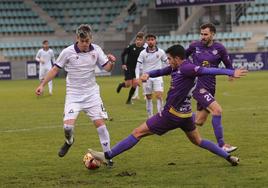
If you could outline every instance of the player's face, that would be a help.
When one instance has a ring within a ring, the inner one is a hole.
[[[173,57],[169,54],[167,54],[168,62],[169,64],[173,69],[178,67],[181,63],[182,62],[179,57]]]
[[[144,45],[144,39],[142,38],[136,38],[135,42],[136,46],[141,47]]]
[[[45,42],[43,45],[43,47],[46,51],[49,47],[49,46],[48,42]]]
[[[208,46],[212,44],[214,35],[213,31],[212,33],[209,28],[204,28],[206,29],[201,29],[200,33],[201,41],[202,43]]]
[[[154,48],[156,45],[156,39],[153,37],[148,37],[146,40],[147,43],[149,48]]]
[[[89,36],[85,38],[77,37],[78,44],[77,44],[79,49],[82,51],[88,51],[89,49],[89,47],[92,41],[92,37],[91,39]]]

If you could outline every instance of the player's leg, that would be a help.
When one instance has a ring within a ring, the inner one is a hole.
[[[224,143],[223,134],[223,128],[221,124],[221,116],[222,110],[220,106],[214,98],[213,95],[206,90],[205,89],[201,89],[199,90],[195,90],[193,94],[193,96],[197,101],[197,112],[195,115],[195,121],[197,125],[201,125],[206,121],[209,111],[212,115],[212,123],[215,136],[220,147],[223,147]]]
[[[232,152],[236,150],[238,148],[235,146],[231,146],[230,144],[226,144],[224,141],[223,131],[222,120],[222,109],[218,102],[216,100],[207,107],[207,109],[211,112],[212,116],[212,123],[215,135],[219,146],[223,148],[224,150],[228,152]]]
[[[146,108],[147,114],[149,118],[153,116],[153,109],[152,94],[153,90],[152,86],[152,82],[149,78],[149,80],[146,81],[148,82],[143,83],[143,91],[146,97]]]
[[[53,93],[53,81],[52,80],[48,82],[48,84],[49,94],[52,95]],[[46,75],[48,73],[51,68],[52,67],[50,67],[46,69]]]
[[[236,157],[232,156],[221,148],[212,142],[208,140],[202,139],[200,134],[199,133],[197,129],[195,129],[189,132],[185,132],[185,133],[190,141],[194,144],[215,154],[225,159],[229,162],[234,166],[238,165],[239,161],[240,160]]]
[[[154,79],[153,82],[153,90],[154,90],[157,102],[157,107],[158,113],[162,113],[161,112],[163,109],[163,96],[164,86],[163,79],[161,78],[156,78],[158,79]]]
[[[127,98],[126,104],[132,104],[132,101],[131,100],[133,95],[134,95],[136,88],[136,87],[133,82],[134,82],[133,78],[132,80],[129,80],[129,86],[131,86],[130,90],[129,91],[128,100]]]
[[[39,79],[40,83],[43,81],[46,75],[46,73],[44,67],[41,67],[40,65],[39,70]]]
[[[134,100],[139,100],[140,99],[139,94],[139,87],[136,87],[134,94],[132,98]]]
[[[209,114],[209,111],[205,109],[201,108],[203,109],[198,108],[196,112],[193,114],[193,118],[195,125],[199,126],[203,126],[206,121]],[[197,106],[199,106],[198,103]]]
[[[63,145],[60,149],[58,153],[58,154],[60,157],[64,157],[67,153],[69,149],[72,145],[74,142],[74,128],[75,122],[80,111],[81,110],[79,104],[74,103],[70,103],[66,102],[65,104],[64,115],[64,125],[63,127],[64,131],[65,141]]]
[[[121,89],[124,88],[129,87],[131,83],[130,82],[132,78],[130,78],[130,74],[129,70],[125,70],[124,72],[125,76],[125,81],[121,83],[119,83],[119,85],[117,87],[116,92],[119,93],[120,93]]]
[[[99,103],[89,108],[84,108],[83,110],[86,114],[93,122],[97,130],[99,137],[100,142],[103,150],[105,152],[110,150],[110,138],[109,133],[106,126],[104,119],[108,119],[108,115],[101,100],[99,96],[94,100],[97,101],[98,99]]]
[[[146,137],[144,136],[152,135],[152,134],[148,128],[147,124],[144,122],[138,127],[134,129],[130,135],[115,145],[111,150],[111,151],[105,153],[106,158],[109,159],[113,158],[114,157],[127,150],[128,150],[137,144],[141,138]]]
[[[89,149],[89,153],[90,153],[97,159],[107,164],[109,159],[111,159],[120,154],[130,149],[137,144],[142,137],[148,136],[153,134],[149,129],[146,123],[144,122],[137,128],[133,130],[132,134],[131,134],[127,137],[116,144],[110,151],[104,152],[98,152],[91,149]]]

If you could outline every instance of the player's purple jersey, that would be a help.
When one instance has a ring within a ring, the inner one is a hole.
[[[149,76],[152,77],[156,77],[166,75],[171,75],[171,83],[170,88],[167,95],[166,102],[163,113],[164,112],[173,112],[182,115],[191,113],[191,102],[190,100],[192,95],[192,91],[195,85],[196,81],[196,77],[203,68],[199,66],[194,65],[190,60],[184,60],[184,61],[179,68],[175,69],[173,69],[169,66],[163,69],[161,69],[149,72]]]
[[[213,44],[209,47],[205,45],[200,41],[196,41],[192,43],[191,43],[189,47],[186,51],[186,55],[187,57],[192,56],[193,62],[196,65],[206,67],[211,67],[218,68],[219,64],[223,62],[226,68],[229,69],[233,69],[231,61],[226,49],[225,48],[221,43],[217,42],[213,42]],[[214,96],[216,83],[215,75],[203,75],[198,78],[196,89],[199,89],[204,88],[209,91]]]

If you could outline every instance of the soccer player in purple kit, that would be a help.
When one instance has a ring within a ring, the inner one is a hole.
[[[222,116],[222,109],[219,103],[215,100],[214,95],[215,97],[216,80],[215,75],[205,75],[198,77],[197,85],[193,93],[193,97],[197,102],[197,109],[196,114],[192,114],[196,125],[202,126],[205,122],[210,112],[212,115],[212,124],[215,136],[217,140],[219,146],[229,153],[234,151],[238,148],[225,143],[223,135]],[[226,49],[221,43],[214,41],[214,35],[216,34],[216,30],[215,26],[211,23],[207,23],[200,26],[200,34],[201,40],[199,41],[192,42],[189,47],[186,51],[186,57],[191,56],[194,64],[205,67],[210,68],[217,68],[222,61],[227,69],[233,69],[229,56]],[[232,76],[228,78],[232,81]]]
[[[196,83],[196,77],[199,76],[208,74],[215,75],[227,75],[239,78],[246,75],[247,70],[239,69],[234,70],[214,68],[208,68],[194,65],[190,60],[185,60],[185,49],[180,45],[174,45],[166,50],[170,66],[160,69],[151,71],[142,75],[141,80],[146,81],[150,77],[156,77],[166,75],[171,75],[171,85],[167,96],[166,103],[162,112],[155,115],[148,119],[138,127],[127,137],[114,146],[110,151],[104,152],[99,152],[89,149],[89,152],[97,159],[105,163],[110,159],[131,148],[137,144],[141,138],[155,134],[162,135],[169,131],[177,128],[181,128],[192,143],[217,155],[227,160],[231,165],[236,166],[239,162],[239,158],[232,156],[220,147],[209,140],[202,139],[192,119],[191,103],[190,101],[192,92]]]

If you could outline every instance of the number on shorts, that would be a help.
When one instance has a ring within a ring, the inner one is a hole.
[[[213,98],[213,97],[210,93],[205,95],[204,96],[204,97],[208,102],[212,100]]]

